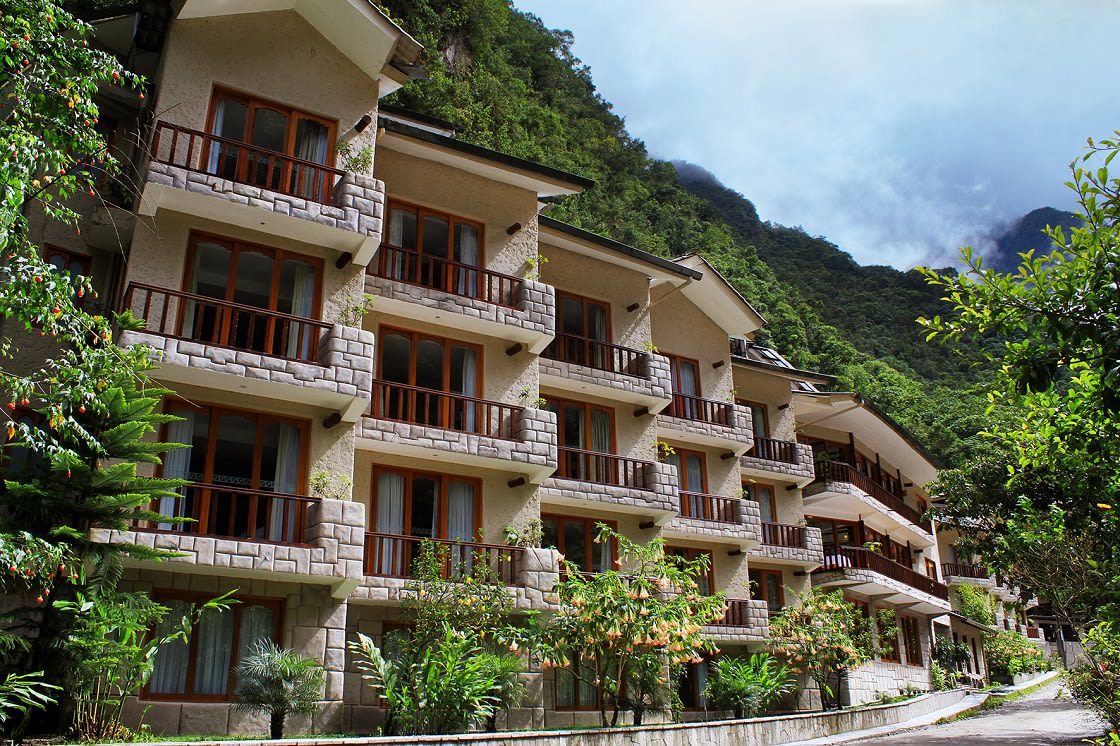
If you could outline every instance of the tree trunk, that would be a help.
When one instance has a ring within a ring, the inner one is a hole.
[[[284,725],[285,721],[285,715],[281,712],[272,712],[270,716],[270,738],[274,740],[278,740],[283,738]]]

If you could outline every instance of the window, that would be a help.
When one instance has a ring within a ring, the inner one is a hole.
[[[671,384],[674,397],[666,412],[669,416],[695,420],[699,418],[701,414],[700,403],[694,400],[701,396],[700,374],[698,361],[674,355],[667,354],[671,369]]]
[[[593,543],[597,532],[596,524],[603,523],[617,530],[617,525],[611,521],[603,521],[598,519],[542,514],[543,533],[542,546],[554,548],[564,555],[567,561],[585,573],[603,572],[612,569],[616,554],[614,539],[599,544]]]
[[[623,475],[618,472],[611,458],[599,457],[592,454],[611,454],[615,452],[613,410],[590,403],[551,399],[543,407],[557,414],[558,428],[558,441],[560,448],[557,477],[610,484],[621,484]]]
[[[394,329],[382,328],[379,338],[379,379],[386,383],[375,403],[375,416],[475,433],[485,424],[481,421],[486,413],[477,401],[482,382],[482,348],[476,345]],[[466,398],[447,397],[428,392],[445,392]]]
[[[761,521],[765,523],[776,523],[776,489],[773,485],[754,482],[743,482],[742,487],[745,495],[759,504],[761,517]]]
[[[226,700],[231,698],[237,684],[236,667],[248,653],[252,645],[261,640],[279,641],[283,603],[281,599],[255,598],[239,598],[239,602],[222,611],[214,610],[205,612],[194,626],[187,643],[177,641],[161,646],[156,652],[153,672],[147,687],[147,696],[153,699],[191,699]],[[197,595],[175,594],[156,591],[152,596],[172,611],[156,630],[157,637],[171,633],[178,620],[191,604],[204,601],[205,597]]]
[[[934,580],[938,580],[937,569],[937,565],[932,559],[926,558],[924,561],[925,572],[928,577]]]
[[[481,282],[485,281],[474,268],[482,266],[483,224],[457,217],[390,200],[387,243],[379,253],[378,274],[386,278],[450,292],[469,297],[482,296]]]
[[[577,650],[569,653],[569,666],[556,668],[556,708],[566,710],[598,710],[600,691],[593,683],[601,676],[596,672],[596,660],[580,654]],[[608,669],[600,674],[604,677],[617,675],[617,673]]]
[[[768,419],[768,409],[766,404],[749,400],[737,399],[735,403],[749,408],[752,416],[752,420],[753,434],[755,438],[769,438],[770,431]]]
[[[212,135],[249,146],[243,147],[220,140],[210,140],[202,158],[206,165],[206,172],[227,179],[324,202],[329,202],[334,184],[333,174],[315,165],[333,167],[336,124],[328,119],[297,110],[279,103],[265,101],[242,94],[218,90],[212,98],[208,130]]]
[[[312,360],[318,349],[318,327],[298,320],[319,318],[322,260],[270,248],[207,235],[193,234],[185,286],[188,293],[224,302],[214,303],[199,299],[188,300],[180,310],[179,336],[198,341],[294,359]]]
[[[675,453],[666,454],[664,461],[672,466],[677,470],[681,504],[681,515],[709,520],[719,520],[728,516],[713,514],[724,512],[719,510],[721,501],[706,500],[707,486],[705,457],[703,453],[681,449],[675,449]]]
[[[822,534],[823,549],[826,555],[836,555],[842,547],[857,547],[857,526],[854,524],[815,517],[807,516],[809,525],[819,528]]]
[[[760,569],[749,569],[748,574],[752,591],[752,598],[766,601],[768,612],[771,616],[778,613],[784,608],[783,575],[781,571]]]
[[[714,591],[714,566],[712,556],[710,552],[693,548],[668,546],[665,550],[666,555],[679,557],[690,562],[703,557],[707,557],[707,570],[703,575],[696,578],[700,593],[704,595],[712,595]]]
[[[608,303],[565,292],[557,291],[557,336],[544,353],[545,357],[606,370],[614,370],[616,366],[609,348],[603,343],[611,343],[611,324],[610,307]]]
[[[879,639],[879,657],[881,661],[897,663],[901,661],[898,637],[900,627],[897,614],[893,609],[882,607],[875,609],[875,625],[876,633]],[[889,633],[893,627],[893,636]]]
[[[677,683],[677,690],[681,703],[686,710],[698,710],[707,708],[707,702],[703,694],[708,680],[709,662],[705,660],[700,663],[687,663],[680,666],[680,677]]]
[[[41,453],[24,445],[18,445],[10,443],[13,434],[18,439],[19,437],[12,426],[16,423],[20,423],[32,429],[39,429],[42,424],[42,416],[37,412],[18,406],[15,411],[11,413],[9,428],[5,434],[5,442],[2,455],[2,462],[3,471],[11,473],[35,470],[43,462]],[[49,468],[48,462],[45,468]]]
[[[923,666],[923,661],[920,641],[919,622],[917,618],[905,616],[899,617],[899,626],[901,630],[905,647],[906,661],[907,665],[919,666]]]
[[[184,479],[194,483],[182,489],[182,498],[161,497],[159,511],[162,515],[191,517],[199,522],[183,524],[159,524],[158,528],[240,538],[293,542],[303,535],[302,513],[307,499],[293,497],[306,494],[308,422],[261,413],[206,406],[196,407],[173,403],[168,412],[184,419],[165,425],[164,441],[188,444],[188,448],[172,449],[165,454],[161,473],[166,478]]]

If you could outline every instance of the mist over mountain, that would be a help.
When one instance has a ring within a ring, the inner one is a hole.
[[[1049,226],[1054,227],[1061,226],[1067,233],[1070,228],[1081,224],[1072,212],[1060,210],[1050,207],[1043,207],[1033,210],[1004,228],[993,231],[991,250],[982,253],[984,266],[1006,273],[1014,273],[1021,260],[1020,254],[1033,250],[1036,255],[1049,253],[1054,247],[1048,236],[1044,235],[1043,230]]]

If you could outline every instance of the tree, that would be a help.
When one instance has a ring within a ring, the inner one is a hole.
[[[245,710],[267,712],[270,718],[270,738],[274,740],[283,738],[286,718],[293,714],[315,714],[323,690],[324,670],[318,662],[289,649],[281,649],[270,640],[261,640],[252,647],[237,669],[239,683],[237,689],[238,707]]]
[[[654,669],[663,688],[669,687],[668,665],[702,661],[702,654],[718,652],[713,643],[701,634],[702,627],[721,618],[727,609],[724,594],[703,595],[696,580],[708,571],[708,558],[703,555],[693,560],[666,554],[663,538],[654,539],[646,545],[637,544],[603,524],[598,524],[595,542],[617,541],[619,559],[626,572],[617,569],[586,575],[567,561],[562,563],[563,576],[555,588],[560,610],[542,626],[534,628],[527,643],[543,657],[544,666],[562,668],[598,692],[601,725],[614,727],[626,702],[622,694],[622,684]],[[636,711],[642,711],[660,695],[650,690]]]
[[[869,624],[858,608],[844,599],[842,589],[828,592],[811,588],[769,622],[772,648],[787,659],[794,670],[800,674],[806,674],[819,686],[823,709],[840,706],[840,687],[848,671],[868,661],[873,651]]]

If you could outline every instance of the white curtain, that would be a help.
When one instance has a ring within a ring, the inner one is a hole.
[[[272,639],[274,629],[273,608],[266,606],[255,605],[242,607],[239,636],[238,654],[237,661],[243,661],[249,655],[254,645],[260,641]]]
[[[314,292],[315,272],[311,266],[303,262],[293,262],[295,269],[293,280],[291,308],[291,315],[307,319],[312,318]],[[292,324],[289,329],[286,350],[287,356],[309,361],[313,334],[311,325],[301,322]]]
[[[311,120],[301,119],[297,125],[297,141],[295,145],[295,157],[318,164],[326,164],[328,146],[327,137],[327,127]],[[296,166],[292,172],[292,181],[293,191],[298,187],[300,196],[315,199],[322,199],[330,196],[330,189],[334,185],[326,182],[328,177],[322,169],[312,167]]]
[[[606,311],[603,307],[596,305],[589,305],[587,324],[590,338],[599,342],[607,342],[607,320]],[[588,364],[599,369],[607,369],[607,348],[602,344],[589,343],[589,357]]]
[[[610,416],[605,410],[592,409],[590,413],[591,439],[590,451],[609,454],[612,448],[611,439]],[[593,457],[592,481],[614,483],[610,460]]]
[[[298,427],[284,423],[279,425],[279,432],[274,492],[293,495],[298,488],[298,474],[301,451],[301,433]],[[295,535],[295,525],[296,513],[294,500],[272,499],[267,539],[274,541],[290,541]]]
[[[221,695],[227,693],[229,676],[231,669],[232,641],[234,618],[234,612],[229,609],[223,611],[208,611],[204,613],[198,625],[195,641],[196,654],[195,669],[194,693],[204,695]]]
[[[384,472],[379,475],[377,487],[377,503],[376,532],[384,534],[400,535],[404,533],[404,510],[406,481],[403,475],[392,472]],[[403,569],[403,552],[406,544],[399,540],[388,540],[382,539],[379,562],[382,573],[389,574],[395,569]],[[395,555],[398,561],[393,563]]]
[[[392,208],[388,244],[397,249],[390,254],[386,267],[388,277],[397,280],[405,279],[405,256],[401,251],[404,247],[404,241],[405,217],[412,215],[408,211],[398,208]]]
[[[448,515],[447,519],[448,537],[451,541],[468,543],[473,541],[475,521],[474,517],[475,495],[474,484],[450,480],[448,487]],[[469,574],[473,567],[473,558],[469,549],[454,546],[451,550],[451,572],[453,577],[462,574]]]
[[[681,362],[678,366],[679,374],[678,393],[690,396],[698,396],[698,385],[695,369],[691,363]],[[697,402],[687,399],[682,401],[680,416],[691,419],[695,418],[697,414]]]
[[[473,398],[478,397],[477,384],[477,351],[472,348],[463,347],[462,354],[461,393],[465,396]],[[472,402],[464,402],[464,430],[468,432],[476,432],[477,419],[476,404]]]
[[[208,164],[206,169],[207,173],[214,174],[218,174],[223,148],[227,147],[225,143],[211,142],[209,150]],[[233,105],[233,102],[226,100],[220,100],[215,108],[214,116],[210,133],[221,136],[223,130],[226,106]],[[191,164],[185,164],[190,169]]]
[[[696,665],[696,677],[698,696],[698,704],[703,708],[707,708],[707,701],[704,692],[708,679],[708,662],[706,660]]]
[[[567,668],[557,668],[555,681],[556,687],[556,705],[559,707],[571,707],[576,705],[575,699],[576,695],[576,681],[572,671]]]
[[[168,424],[167,442],[184,443],[189,447],[168,450],[164,456],[163,477],[171,479],[188,479],[189,471],[195,412],[184,412],[184,420]],[[182,497],[165,496],[160,498],[159,511],[162,515],[170,517],[180,517],[184,515],[185,501]],[[180,524],[163,523],[157,524],[160,530],[171,530],[175,528],[189,528]],[[181,495],[190,487],[177,490]]]
[[[189,643],[177,640],[160,646],[155,654],[152,674],[149,683],[149,690],[155,694],[185,694],[188,665]],[[182,616],[188,612],[189,604],[185,601],[173,600],[164,603],[171,610],[158,626],[155,634],[156,638],[161,638],[173,632]]]
[[[755,495],[760,506],[761,520],[764,522],[771,523],[775,522],[773,499],[773,495],[768,487],[755,486]]]
[[[477,266],[479,261],[477,228],[463,224],[456,224],[455,229],[458,236],[459,259],[460,263],[472,266]],[[478,290],[477,283],[478,275],[477,271],[457,268],[458,279],[457,286],[458,294],[473,298],[478,296]]]

